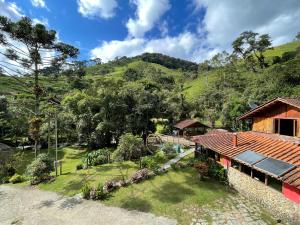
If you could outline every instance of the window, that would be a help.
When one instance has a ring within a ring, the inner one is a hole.
[[[275,119],[274,124],[274,132],[281,135],[294,136],[296,136],[297,121],[293,119]]]

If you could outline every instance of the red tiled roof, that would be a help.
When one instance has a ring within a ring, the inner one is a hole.
[[[300,109],[300,98],[291,98],[280,97],[273,99],[251,110],[247,112],[239,117],[238,118],[239,120],[246,119],[251,117],[256,113],[262,111],[271,106],[277,103],[282,103],[293,106]]]
[[[203,124],[196,120],[190,119],[187,119],[183,120],[174,125],[174,127],[179,128],[177,129],[182,129],[194,126],[204,127],[208,127],[207,125]]]
[[[281,160],[294,165],[297,167],[283,176],[283,181],[292,185],[300,189],[300,138],[286,137],[281,135],[261,133],[250,131],[247,132],[240,132],[236,133],[237,137],[237,147],[233,147],[233,136],[236,134],[229,132],[216,132],[192,137],[191,140],[205,147],[213,150],[223,155],[233,158],[239,154],[248,150],[260,153],[266,156]]]

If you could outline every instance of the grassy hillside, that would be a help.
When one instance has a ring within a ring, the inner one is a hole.
[[[185,82],[185,87],[186,95],[188,100],[192,100],[197,96],[201,95],[205,90],[208,87],[214,82],[218,75],[215,71],[210,71],[205,74],[199,74],[197,79],[193,80],[189,80]],[[300,41],[295,41],[283,45],[277,46],[272,49],[268,50],[264,54],[268,62],[271,62],[273,57],[276,56],[282,56],[283,53],[292,51],[296,50],[296,48],[300,47]],[[244,78],[251,78],[251,76],[256,76],[256,75],[250,72],[246,72],[248,73],[243,73]]]
[[[129,58],[126,62],[119,65],[116,63],[111,63],[99,65],[91,66],[86,69],[87,74],[84,79],[90,83],[90,80],[98,80],[103,78],[103,76],[110,77],[120,78],[128,68],[138,69],[136,70],[145,69],[151,67],[156,69],[167,75],[171,75],[177,78],[182,77],[183,73],[181,69],[170,69],[164,66],[154,63],[147,62],[143,61],[139,56],[134,58]],[[205,74],[200,73],[196,79],[185,79],[184,83],[185,92],[188,100],[192,100],[196,96],[201,95],[205,89],[213,83],[218,76],[215,71],[211,71]],[[67,90],[68,82],[65,77],[60,77],[57,79],[50,77],[45,77],[41,76],[41,83],[46,91],[55,93],[59,94],[63,94]],[[11,95],[24,92],[23,91],[27,89],[20,83],[14,79],[6,76],[0,76],[0,94],[6,94]],[[300,47],[300,41],[295,41],[279,46],[273,48],[273,49],[266,51],[265,55],[268,61],[271,61],[274,56],[281,56],[285,52],[292,51],[299,47]],[[27,83],[33,82],[33,79],[29,77],[18,78]],[[107,70],[108,67],[110,71],[102,72]],[[192,72],[184,72],[187,74]]]
[[[300,47],[300,41],[296,41],[292,42],[278,46],[277,46],[272,49],[266,51],[264,55],[265,55],[266,58],[271,58],[275,56],[283,56],[281,55],[285,52],[293,51],[297,48]]]

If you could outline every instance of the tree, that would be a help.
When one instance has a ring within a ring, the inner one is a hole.
[[[141,138],[130,133],[125,133],[127,134],[122,135],[117,149],[114,153],[114,158],[118,161],[128,160],[139,159],[143,156],[143,149],[144,147],[142,138]]]
[[[299,31],[295,37],[296,37],[296,40],[300,40],[300,33]]]
[[[6,97],[2,95],[2,97],[0,94],[0,139],[4,137],[6,132],[9,128],[9,115],[8,106],[8,102]]]
[[[270,49],[271,45],[271,39],[269,35],[267,34],[263,34],[259,36],[259,34],[251,31],[246,31],[240,34],[240,35],[232,44],[234,54],[238,54],[237,55],[242,57],[245,61],[250,63],[249,65],[252,70],[255,71],[255,66],[253,62],[253,57],[255,57],[258,61],[260,68],[264,68],[268,66],[265,62],[265,58],[263,54],[267,49]]]
[[[1,68],[5,71],[6,74],[12,75],[16,79],[15,75],[33,75],[34,79],[34,84],[32,85],[22,82],[22,84],[28,88],[32,89],[35,98],[33,115],[30,133],[34,134],[35,148],[35,156],[37,153],[37,149],[39,138],[39,127],[41,123],[36,121],[40,121],[40,99],[44,92],[44,91],[40,84],[39,79],[40,72],[43,67],[47,67],[55,65],[62,65],[68,57],[76,57],[78,53],[78,49],[70,45],[61,42],[57,42],[56,37],[56,32],[53,30],[47,30],[45,26],[41,24],[33,24],[30,18],[26,17],[21,18],[20,20],[15,22],[3,16],[0,16],[0,44],[4,47],[5,51],[0,54],[4,55],[8,60],[0,64]],[[11,62],[18,63],[14,67]]]

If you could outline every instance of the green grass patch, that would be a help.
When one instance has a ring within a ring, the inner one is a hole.
[[[186,224],[190,223],[191,217],[186,211],[192,205],[202,206],[211,204],[217,200],[225,197],[231,192],[228,188],[213,180],[202,181],[198,181],[196,171],[192,168],[187,168],[182,170],[176,171],[171,170],[166,174],[158,176],[139,184],[135,184],[118,190],[112,194],[112,197],[105,201],[105,203],[114,206],[122,207],[131,210],[137,210],[147,212],[151,212],[157,215],[161,215],[177,219],[180,224]]]

